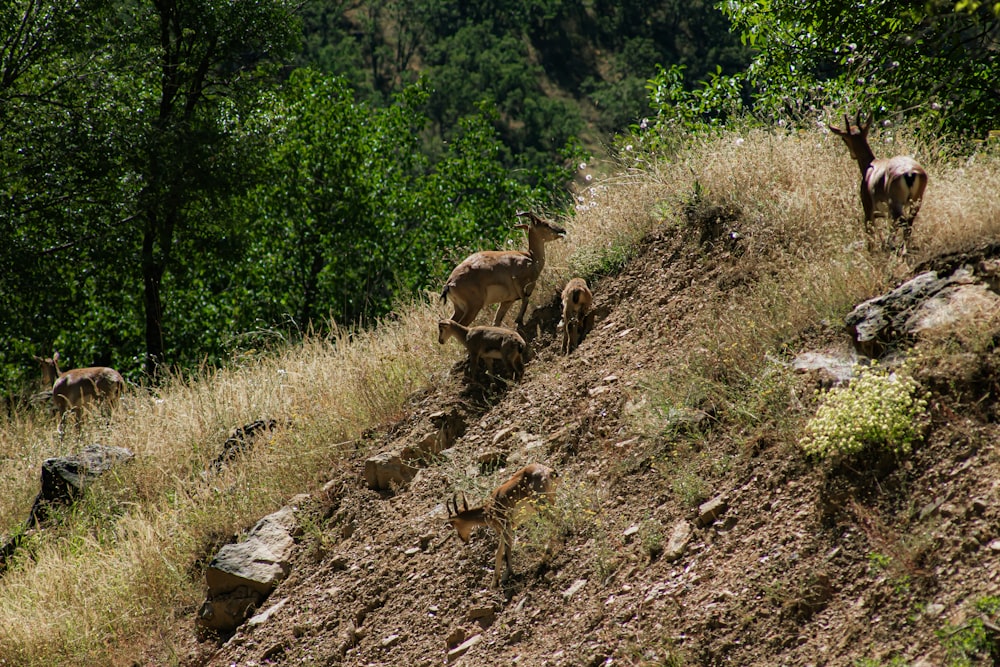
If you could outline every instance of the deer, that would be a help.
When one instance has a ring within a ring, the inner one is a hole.
[[[58,368],[59,353],[55,352],[51,358],[33,357],[40,363],[43,381],[52,387],[52,402],[61,422],[67,411],[82,411],[89,402],[103,402],[112,406],[117,404],[125,386],[124,380],[118,371],[107,367],[92,367],[75,369],[63,372]]]
[[[565,287],[561,294],[563,335],[562,348],[563,353],[568,355],[574,348],[578,346],[582,337],[586,332],[588,320],[592,318],[587,317],[593,302],[593,295],[585,280],[577,277],[570,280]]]
[[[528,251],[480,251],[469,256],[453,269],[440,296],[441,303],[446,303],[449,298],[454,306],[454,313],[451,319],[464,326],[470,325],[484,306],[499,302],[493,325],[498,327],[515,300],[521,299],[520,310],[515,320],[517,326],[522,326],[529,299],[545,263],[545,243],[565,237],[565,229],[541,218],[531,211],[517,212],[518,217],[528,218],[529,224],[516,224],[515,228],[526,230],[528,239]]]
[[[907,156],[896,156],[889,158],[876,158],[866,139],[873,119],[870,114],[867,121],[863,123],[860,110],[855,119],[856,130],[852,128],[849,116],[845,113],[845,130],[828,125],[829,130],[843,139],[852,157],[856,159],[861,172],[860,194],[865,215],[866,229],[871,235],[875,228],[875,218],[883,216],[887,213],[894,227],[900,227],[903,234],[903,250],[904,255],[910,236],[914,220],[920,208],[928,179],[927,173],[914,158]]]
[[[454,528],[457,534],[464,543],[468,544],[472,529],[478,526],[488,526],[497,533],[498,542],[492,586],[496,588],[501,582],[506,583],[513,575],[511,556],[515,528],[519,525],[544,502],[554,507],[556,491],[560,480],[559,472],[540,464],[532,463],[519,470],[509,479],[494,490],[484,504],[470,508],[462,493],[463,508],[459,510],[457,493],[449,502],[447,524]]]
[[[451,319],[441,319],[439,323],[439,343],[444,345],[449,338],[456,338],[465,346],[469,354],[467,372],[470,375],[478,369],[480,359],[486,362],[488,373],[493,374],[493,360],[500,360],[512,371],[515,381],[520,381],[524,373],[524,358],[527,346],[523,338],[515,331],[501,327],[489,326],[466,327]]]

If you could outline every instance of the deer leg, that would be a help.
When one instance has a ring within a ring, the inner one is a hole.
[[[498,536],[499,540],[495,561],[495,567],[492,585],[493,587],[497,587],[501,582],[502,575],[501,574],[503,565],[506,560],[505,551],[505,541],[502,533]],[[503,577],[505,580],[506,576],[504,573]]]
[[[496,315],[493,322],[493,326],[499,326],[507,312],[513,304],[514,300],[506,301],[500,303],[498,307]]]
[[[521,305],[519,313],[515,319],[515,323],[520,326],[523,326],[523,320],[528,304],[529,298],[533,291],[535,284],[534,282],[527,284],[524,288],[522,297],[521,298]]]

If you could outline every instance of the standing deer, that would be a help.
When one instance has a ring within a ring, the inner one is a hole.
[[[500,360],[512,373],[515,381],[520,381],[524,373],[524,357],[527,347],[523,338],[515,331],[501,327],[487,326],[466,327],[452,320],[439,320],[439,343],[443,344],[451,337],[458,339],[466,348],[468,352],[467,372],[470,377],[477,372],[480,360],[484,360],[489,373],[493,374],[494,360]]]
[[[498,326],[514,301],[521,299],[521,307],[515,321],[517,325],[522,325],[529,298],[545,263],[545,243],[563,237],[567,234],[563,228],[542,219],[531,211],[518,213],[518,217],[527,217],[531,224],[518,224],[515,228],[526,229],[528,238],[528,251],[480,251],[469,256],[452,271],[441,294],[441,303],[450,298],[455,310],[452,319],[464,326],[471,324],[483,307],[490,304],[500,303],[492,325]]]
[[[566,285],[561,295],[563,335],[562,350],[564,354],[569,354],[574,348],[578,346],[582,337],[586,332],[588,320],[593,318],[588,316],[588,312],[592,306],[593,296],[585,280],[581,278],[573,278]]]
[[[841,130],[831,125],[829,129],[844,140],[852,156],[857,160],[862,175],[860,194],[865,214],[867,231],[871,235],[875,228],[875,217],[888,215],[893,226],[902,228],[904,254],[912,229],[912,225],[921,205],[928,178],[926,172],[916,160],[907,156],[898,156],[876,159],[867,139],[872,120],[872,115],[863,124],[860,111],[856,117],[856,131],[852,128],[849,116],[845,113],[845,129]]]
[[[511,478],[495,489],[483,505],[470,509],[463,494],[463,509],[459,511],[457,496],[452,498],[448,505],[449,517],[446,522],[451,525],[464,543],[468,543],[472,529],[482,525],[489,526],[497,533],[498,541],[494,575],[492,584],[495,588],[501,581],[506,582],[513,574],[511,558],[515,527],[521,523],[529,513],[536,510],[539,502],[555,503],[555,495],[560,476],[556,471],[541,464],[530,464],[514,474]]]
[[[87,403],[102,401],[112,406],[116,405],[124,388],[124,379],[116,370],[106,367],[90,367],[61,372],[58,366],[59,353],[55,352],[52,358],[33,357],[40,363],[43,380],[52,387],[52,401],[61,421],[67,411],[82,411]]]

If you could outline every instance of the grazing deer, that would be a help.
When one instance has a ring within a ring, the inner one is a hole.
[[[470,376],[478,369],[480,359],[485,360],[488,372],[493,374],[493,360],[500,360],[513,374],[514,380],[519,381],[523,377],[526,346],[524,339],[515,331],[499,327],[487,326],[466,327],[452,320],[439,320],[439,343],[444,344],[449,338],[454,337],[463,343],[469,354],[467,371]]]
[[[584,279],[580,278],[573,278],[566,285],[561,295],[562,307],[562,319],[563,331],[562,350],[564,354],[569,354],[574,348],[578,346],[582,337],[586,332],[588,321],[588,314],[593,302],[593,296]]]
[[[40,363],[43,380],[52,387],[52,401],[61,421],[67,411],[82,411],[87,403],[101,401],[113,406],[116,405],[124,388],[124,379],[116,370],[106,367],[90,367],[61,372],[58,366],[59,355],[56,351],[52,358],[45,359],[35,356],[35,360]]]
[[[529,218],[530,224],[518,224],[515,228],[526,229],[528,238],[528,251],[483,251],[472,254],[460,263],[451,273],[441,294],[441,302],[445,303],[449,297],[455,309],[452,319],[464,326],[471,324],[484,306],[495,303],[500,303],[492,325],[498,326],[515,300],[521,299],[521,307],[515,321],[517,325],[522,325],[529,298],[545,263],[545,243],[563,237],[567,234],[564,229],[529,212],[519,212],[517,216]]]
[[[866,229],[870,235],[874,232],[876,216],[884,216],[887,212],[894,227],[902,228],[904,254],[912,229],[912,225],[921,205],[928,178],[926,172],[916,160],[907,156],[898,156],[876,159],[867,139],[872,120],[871,116],[863,124],[860,111],[856,117],[856,131],[852,128],[849,116],[845,114],[845,129],[841,130],[831,125],[829,129],[844,140],[852,156],[856,159],[862,174],[860,193],[866,220]]]
[[[539,501],[555,505],[555,495],[560,476],[556,471],[541,464],[530,464],[514,474],[511,478],[495,489],[483,505],[471,509],[462,495],[463,509],[459,511],[457,496],[453,497],[448,505],[449,517],[446,522],[453,527],[462,541],[468,543],[472,529],[478,526],[489,526],[496,532],[498,539],[494,576],[492,584],[495,588],[501,581],[506,582],[513,574],[511,563],[511,553],[515,527],[522,523],[529,513],[536,510]]]

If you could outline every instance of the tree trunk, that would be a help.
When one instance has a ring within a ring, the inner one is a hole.
[[[150,378],[155,378],[160,365],[164,360],[164,343],[160,287],[165,268],[162,262],[156,261],[155,247],[157,234],[156,229],[156,214],[149,211],[143,237],[142,256],[142,269],[144,290],[143,295],[143,302],[145,314],[145,373]]]

